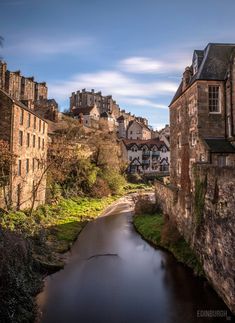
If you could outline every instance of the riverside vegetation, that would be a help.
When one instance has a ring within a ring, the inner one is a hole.
[[[10,207],[5,210],[1,210],[0,221],[0,322],[34,322],[37,310],[35,302],[35,296],[41,289],[44,276],[63,267],[64,261],[63,255],[71,246],[86,223],[100,215],[102,211],[119,197],[127,193],[146,188],[145,184],[128,184],[124,175],[125,167],[122,163],[119,146],[114,135],[106,133],[92,134],[86,137],[76,123],[72,122],[67,128],[55,134],[48,150],[49,167],[47,169],[47,204],[39,207],[16,212]],[[0,167],[5,172],[9,169],[8,164],[12,163],[12,156],[1,154],[0,159]],[[0,181],[4,186],[5,182],[5,176],[4,181]]]
[[[158,207],[157,204],[150,201],[148,196],[140,196],[136,204],[135,209],[135,214],[133,222],[136,229],[141,235],[145,239],[149,242],[154,246],[163,248],[171,252],[175,257],[178,261],[186,265],[192,269],[196,275],[200,276],[204,276],[202,265],[188,244],[178,231],[174,222],[167,217],[162,215],[161,211]]]

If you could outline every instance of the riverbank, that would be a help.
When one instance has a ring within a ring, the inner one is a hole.
[[[43,283],[43,278],[47,275],[63,268],[66,260],[65,254],[71,247],[86,224],[101,215],[106,208],[114,203],[124,195],[140,191],[144,192],[152,189],[144,184],[138,185],[128,184],[120,195],[111,196],[98,199],[99,198],[80,197],[68,199],[61,199],[57,204],[41,206],[35,210],[31,216],[26,212],[12,212],[8,214],[2,214],[0,218],[0,254],[1,258],[0,269],[0,322],[10,322],[10,317],[14,317],[14,323],[25,321],[29,322],[34,321],[36,310],[34,296],[41,290]]]
[[[148,242],[155,247],[159,247],[167,250],[173,254],[177,260],[192,269],[197,276],[204,276],[202,266],[197,258],[183,237],[179,235],[175,228],[165,222],[163,216],[159,213],[160,214],[147,215],[149,214],[139,215],[135,215],[133,219],[133,223],[135,228],[140,235]]]

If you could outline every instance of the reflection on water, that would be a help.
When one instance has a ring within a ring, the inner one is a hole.
[[[72,249],[71,259],[65,269],[47,278],[45,289],[39,296],[38,301],[43,314],[42,323],[58,323],[62,322],[77,323],[164,323],[225,322],[226,318],[206,318],[204,310],[225,310],[230,315],[225,305],[205,282],[193,276],[191,271],[175,261],[174,257],[161,250],[156,250],[142,240],[134,230],[131,223],[131,212],[124,212],[125,206],[120,209],[116,209],[114,214],[107,217],[100,218],[86,226]]]

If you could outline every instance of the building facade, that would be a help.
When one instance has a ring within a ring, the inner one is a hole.
[[[137,139],[143,140],[147,140],[151,139],[151,131],[145,124],[141,123],[136,120],[130,121],[127,129],[127,137],[128,139],[139,140]]]
[[[21,102],[29,108],[29,109],[34,110],[38,113],[44,118],[56,122],[58,121],[58,105],[54,99],[48,99],[48,91],[47,84],[44,82],[39,83],[35,81],[33,77],[28,77],[22,76],[20,71],[16,71],[14,72],[7,70],[7,64],[0,60],[0,89],[8,93],[10,97],[16,100]]]
[[[31,208],[33,200],[35,200],[34,208],[35,207],[45,202],[46,184],[46,174],[44,174],[46,165],[47,153],[47,145],[48,141],[47,134],[47,122],[20,102],[13,99],[5,92],[0,89],[0,112],[1,116],[0,121],[0,139],[8,143],[12,154],[15,158],[15,162],[10,167],[8,186],[8,199],[13,207],[16,209],[20,209]]]
[[[119,113],[120,109],[119,107],[113,99],[111,95],[106,96],[102,95],[102,91],[96,92],[95,92],[93,88],[90,92],[85,89],[80,90],[82,91],[73,92],[70,98],[70,112],[72,112],[80,108],[85,108],[92,107],[96,105],[100,113],[101,114],[105,112],[112,114],[115,118],[119,117]]]
[[[157,181],[155,185],[156,199],[164,214],[175,223],[179,231],[184,237],[200,260],[206,277],[231,310],[235,313],[235,291],[234,270],[235,220],[234,214],[235,204],[234,192],[235,182],[235,57],[235,44],[215,44],[211,43],[203,50],[194,50],[192,64],[185,69],[181,83],[170,105],[171,157],[170,180],[169,186]]]
[[[235,166],[235,149],[232,143],[234,143],[234,104],[235,84],[234,55],[235,45],[217,44],[210,44],[202,51],[194,51],[192,65],[186,68],[180,85],[170,105],[171,145],[171,166],[175,165],[171,169],[171,183],[185,190],[191,190],[191,181],[193,166],[196,163],[206,163],[221,166]]]
[[[142,140],[129,140],[127,139],[122,141],[123,152],[124,160],[128,164],[127,171],[129,173],[156,173],[166,175],[169,173],[170,153],[169,149],[164,143],[158,139]]]

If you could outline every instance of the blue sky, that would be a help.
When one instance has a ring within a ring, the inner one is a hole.
[[[175,0],[67,0],[0,0],[0,34],[6,39],[0,53],[8,64],[10,70],[21,70],[22,74],[28,76],[34,75],[37,81],[47,81],[49,88],[49,96],[54,98],[58,101],[61,110],[68,108],[70,92],[84,88],[100,90],[106,95],[112,94],[122,108],[135,114],[147,117],[154,128],[160,128],[169,121],[168,106],[181,79],[182,73],[185,67],[190,64],[193,50],[204,48],[208,42],[235,42],[235,0],[199,0],[195,1]]]

